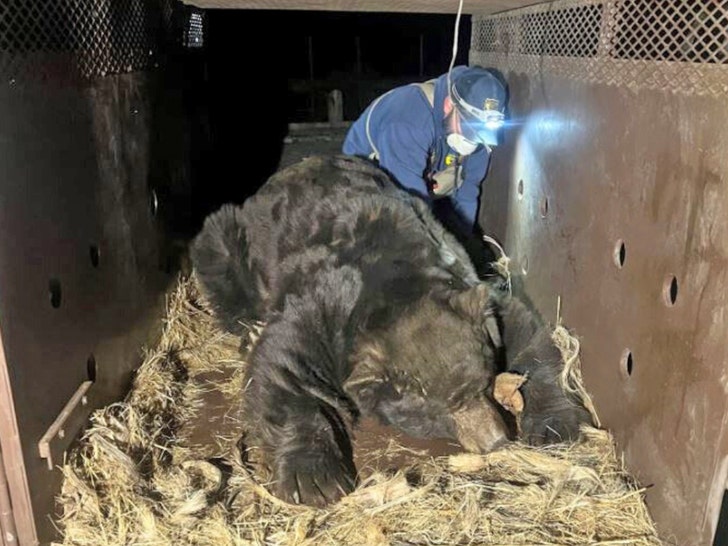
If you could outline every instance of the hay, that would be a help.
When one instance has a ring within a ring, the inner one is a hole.
[[[157,349],[148,353],[126,400],[95,412],[81,441],[64,465],[59,524],[66,545],[273,545],[366,544],[378,546],[401,544],[573,545],[661,545],[643,501],[644,492],[624,470],[608,432],[589,428],[579,443],[538,448],[515,444],[486,455],[463,454],[434,458],[393,443],[366,454],[366,475],[357,491],[325,511],[289,505],[272,496],[266,488],[265,471],[255,466],[255,454],[238,444],[243,431],[238,412],[245,362],[240,359],[239,340],[218,330],[190,280],[183,280],[169,301],[164,333]],[[394,471],[380,463],[397,451],[406,451],[415,463]],[[222,415],[208,421],[211,395],[222,397]],[[573,361],[568,384],[580,383],[578,363]],[[249,342],[254,342],[261,325],[251,325]],[[199,443],[199,431],[209,433],[207,441]]]
[[[596,426],[601,427],[601,423],[590,395],[585,389],[581,373],[580,356],[580,342],[577,337],[570,334],[566,328],[561,324],[559,319],[557,325],[552,334],[552,340],[561,352],[564,363],[564,367],[560,379],[561,386],[565,391],[578,397],[582,402],[585,408],[589,411]]]

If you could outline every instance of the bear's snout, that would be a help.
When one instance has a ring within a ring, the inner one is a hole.
[[[453,417],[456,427],[456,433],[458,441],[467,451],[475,453],[487,453],[499,447],[508,441],[508,428],[499,412],[488,399],[479,398],[453,413]]]

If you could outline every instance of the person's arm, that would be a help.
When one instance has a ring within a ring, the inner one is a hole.
[[[428,161],[431,136],[424,131],[416,131],[412,126],[401,123],[392,123],[383,128],[376,137],[375,143],[379,152],[379,162],[381,167],[388,171],[403,188],[415,193],[427,201],[431,200],[424,177]]]
[[[448,227],[457,237],[470,257],[480,279],[498,276],[498,271],[491,265],[497,258],[493,249],[482,240],[483,233],[478,223],[478,211],[482,184],[485,177],[490,159],[490,153],[485,149],[468,157],[464,183],[451,200],[452,209],[456,218],[451,218]]]
[[[466,225],[469,232],[475,230],[478,218],[477,216],[480,198],[481,188],[482,182],[485,177],[489,161],[489,151],[485,148],[476,152],[467,158],[464,167],[464,180],[462,185],[453,197],[453,204],[458,214]]]

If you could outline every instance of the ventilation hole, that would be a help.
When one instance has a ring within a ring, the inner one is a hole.
[[[87,377],[89,381],[95,382],[97,375],[97,366],[95,358],[92,353],[88,358],[86,363],[87,373]]]
[[[624,241],[620,239],[616,243],[613,254],[613,260],[616,266],[621,269],[624,265],[626,258],[626,247]]]
[[[543,196],[539,204],[540,212],[542,218],[546,218],[548,211],[549,205],[547,196]]]
[[[623,375],[628,377],[632,375],[633,369],[634,361],[632,353],[628,348],[622,353],[621,364],[621,368]]]
[[[529,261],[527,256],[524,256],[522,260],[522,264],[521,269],[523,275],[527,275],[529,267]]]
[[[713,541],[713,546],[725,546],[728,542],[728,492],[724,492],[716,530]]]
[[[517,192],[518,198],[519,200],[523,198],[524,192],[524,183],[522,179],[519,179],[517,187]]]
[[[61,285],[60,281],[57,279],[51,279],[49,282],[49,292],[50,302],[53,308],[60,308],[62,298]]]
[[[89,255],[91,263],[94,268],[98,268],[99,264],[100,256],[100,252],[98,246],[92,244],[89,248]]]
[[[158,197],[155,190],[153,188],[150,193],[150,201],[149,205],[150,207],[150,211],[153,217],[156,217],[158,211],[159,205]]]
[[[674,306],[678,295],[678,282],[676,277],[671,275],[665,281],[663,287],[663,297],[664,301],[667,306]]]

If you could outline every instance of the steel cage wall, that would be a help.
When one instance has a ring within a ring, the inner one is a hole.
[[[725,282],[728,278],[728,159],[728,111],[724,108],[728,89],[728,2],[621,0],[563,0],[474,19],[469,62],[499,69],[509,82],[511,124],[495,154],[482,196],[481,224],[501,240],[535,305],[552,318],[560,295],[564,320],[582,339],[584,376],[606,426],[613,430],[630,468],[647,487],[647,503],[665,539],[679,545],[712,544],[728,472],[728,382],[728,362]]]
[[[0,3],[0,233],[0,387],[0,432],[1,448],[16,530],[3,538],[22,545],[45,544],[56,538],[54,497],[60,492],[62,454],[78,433],[90,412],[123,396],[146,343],[153,343],[159,330],[165,292],[174,279],[174,249],[168,224],[170,187],[186,192],[185,131],[180,98],[164,81],[161,69],[174,22],[174,0],[61,0],[56,2],[10,0]],[[83,403],[72,407],[59,431],[52,425],[83,388]],[[43,459],[42,440],[50,457]]]
[[[728,82],[725,77],[728,60],[728,2],[692,2],[684,0],[668,0],[661,2],[646,0],[561,0],[488,17],[474,17],[471,48],[473,62],[484,62],[531,74],[542,73],[590,83],[600,83],[632,89],[665,89],[699,95],[723,96],[728,90]]]

